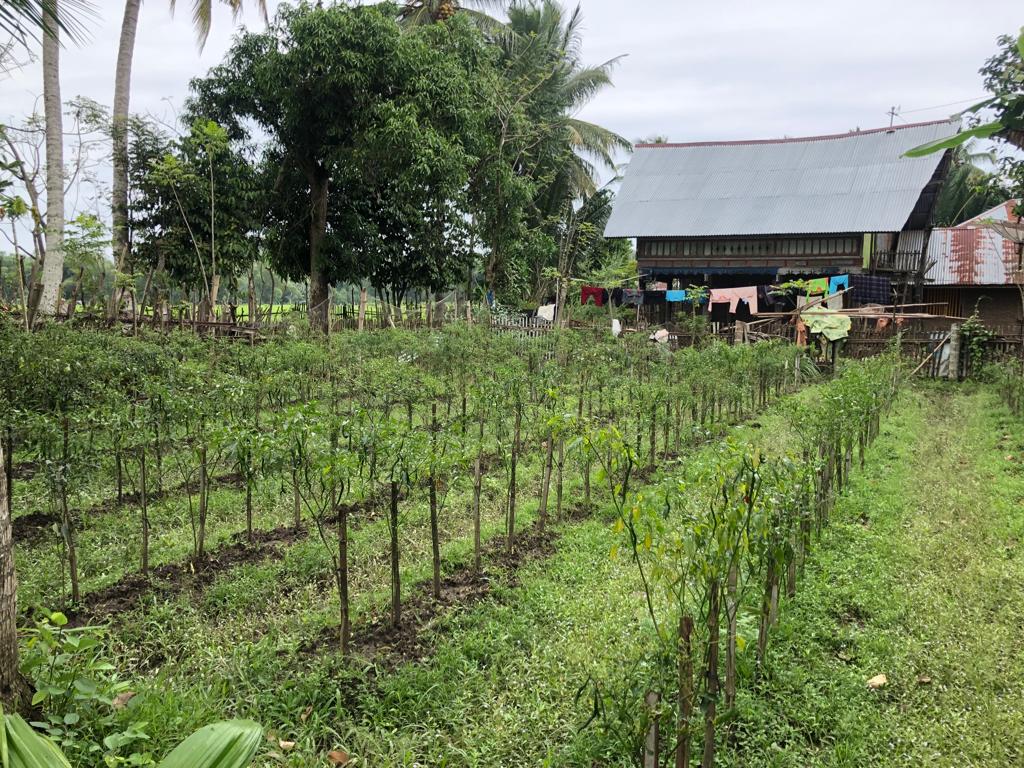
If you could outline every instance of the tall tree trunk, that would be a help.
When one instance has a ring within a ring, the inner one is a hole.
[[[363,331],[365,326],[366,311],[367,305],[367,289],[361,285],[359,295],[359,302],[357,320],[357,331]]]
[[[252,267],[250,267],[247,278],[248,300],[248,313],[247,324],[251,327],[256,327],[258,320],[258,306],[255,288],[255,281]]]
[[[328,199],[328,180],[322,169],[317,168],[310,178],[312,211],[309,235],[310,265],[309,288],[309,318],[311,326],[325,334],[329,332],[329,285],[326,268],[323,260],[322,245],[326,232]]]
[[[400,627],[401,616],[400,553],[399,549],[398,526],[399,483],[391,480],[390,487],[390,510],[389,521],[390,543],[391,577],[391,600],[392,628]]]
[[[12,427],[8,425],[5,429],[0,450],[3,454],[3,472],[5,476],[5,496],[9,513],[13,513],[13,462],[14,448],[13,431]]]
[[[54,27],[51,34],[44,34],[42,42],[43,89],[45,117],[46,175],[47,206],[46,211],[46,253],[42,270],[42,291],[38,306],[39,313],[48,316],[55,316],[59,310],[60,287],[63,278],[64,184],[63,129],[60,83],[60,45],[58,29]],[[53,10],[56,17],[59,3],[53,0]]]
[[[14,561],[11,512],[8,502],[8,489],[6,473],[0,473],[0,705],[6,711],[24,712],[28,704],[28,690],[19,670],[19,653],[16,623],[17,617],[17,580]],[[0,463],[6,463],[4,445],[0,444]]]
[[[129,109],[132,65],[141,0],[126,0],[122,24],[115,71],[114,91],[112,115],[112,251],[117,271],[124,271],[129,252],[128,223],[128,133],[127,128]],[[109,311],[116,312],[116,302],[112,301]]]

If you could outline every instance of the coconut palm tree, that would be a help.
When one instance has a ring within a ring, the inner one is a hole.
[[[499,0],[468,0],[468,3],[461,3],[456,0],[410,0],[399,7],[399,19],[403,26],[413,27],[442,22],[461,12],[469,16],[483,29],[493,29],[501,23],[480,9],[504,10],[504,3]]]
[[[618,149],[627,150],[632,146],[626,139],[607,129],[574,116],[603,88],[612,85],[611,72],[622,57],[617,57],[595,66],[584,65],[581,59],[583,18],[579,4],[569,14],[556,0],[514,0],[508,11],[508,34],[498,37],[512,76],[521,78],[530,69],[545,74],[532,100],[531,111],[548,126],[549,139],[542,148],[540,159],[566,165],[561,169],[564,176],[558,183],[569,183],[574,193],[590,196],[596,191],[595,173],[599,165],[610,171],[615,168],[614,152]]]
[[[84,0],[62,0],[58,6],[58,0],[0,0],[0,29],[10,35],[12,43],[28,47],[32,41],[41,38],[46,139],[46,181],[47,195],[46,218],[46,250],[42,260],[41,271],[34,270],[30,297],[31,315],[38,313],[52,315],[58,310],[60,286],[63,276],[63,255],[62,251],[64,212],[63,136],[59,73],[61,34],[76,42],[84,38],[85,28],[84,19],[92,14],[92,6]]]
[[[60,28],[55,24],[43,34],[42,47],[43,94],[45,120],[46,174],[46,210],[45,251],[42,262],[41,287],[31,286],[31,316],[38,312],[43,315],[52,316],[59,312],[60,287],[63,280],[64,182],[63,145],[63,120],[59,72],[60,50]],[[53,19],[60,19],[57,0],[49,0],[52,4]]]
[[[574,116],[603,88],[611,85],[611,72],[620,57],[592,67],[582,63],[582,13],[578,4],[569,14],[557,0],[513,0],[505,12],[509,21],[502,23],[478,9],[500,9],[502,4],[493,0],[466,0],[476,8],[467,8],[455,0],[409,0],[399,13],[400,21],[407,26],[421,26],[444,21],[456,13],[469,14],[500,52],[500,64],[508,92],[506,100],[517,107],[522,106],[533,129],[515,148],[505,147],[512,137],[501,134],[500,154],[515,157],[516,173],[532,180],[535,191],[529,225],[536,229],[558,222],[565,211],[598,193],[598,170],[615,171],[615,152],[632,146],[626,139],[609,130]],[[493,288],[499,272],[506,271],[504,249],[498,241],[491,242],[484,272],[488,288]],[[542,265],[532,265],[536,275]]]
[[[993,151],[980,151],[975,143],[970,141],[952,150],[951,168],[943,185],[936,203],[934,221],[937,226],[955,226],[1005,201],[1011,194],[995,170],[998,159]]]
[[[515,0],[508,11],[507,31],[495,39],[502,49],[507,76],[515,82],[527,83],[534,90],[526,108],[530,118],[543,127],[542,139],[530,153],[530,176],[537,181],[530,224],[537,229],[558,229],[566,211],[596,196],[600,185],[599,172],[614,176],[616,165],[615,152],[628,150],[631,145],[625,138],[606,128],[575,116],[603,88],[611,85],[611,73],[621,56],[597,65],[585,65],[582,60],[582,13],[578,5],[569,13],[556,0]],[[535,278],[549,264],[532,264]],[[558,240],[557,230],[549,234]]]
[[[130,96],[131,74],[141,0],[126,0],[115,71],[115,82],[112,115],[113,170],[112,189],[112,245],[114,257],[119,269],[123,269],[128,253],[128,140],[127,131]],[[192,18],[200,47],[204,46],[211,29],[214,0],[193,0]],[[224,0],[237,20],[243,8],[243,0]],[[266,20],[268,16],[266,0],[257,0],[258,8]],[[116,312],[115,302],[111,300],[110,313]],[[172,11],[176,0],[170,0]],[[45,2],[55,2],[55,0],[41,0]]]

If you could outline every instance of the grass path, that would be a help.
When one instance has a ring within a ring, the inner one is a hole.
[[[887,423],[866,470],[855,476],[848,495],[839,502],[828,534],[810,564],[797,599],[784,608],[773,657],[773,677],[765,695],[742,700],[734,764],[743,765],[802,766],[1004,766],[1024,763],[1024,426],[1011,421],[991,392],[931,388],[909,392],[901,401],[899,413]],[[868,691],[866,679],[884,673],[890,682],[882,690]]]

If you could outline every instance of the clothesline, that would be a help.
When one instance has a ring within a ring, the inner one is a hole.
[[[755,316],[766,318],[781,301],[789,313],[796,309],[794,303],[808,299],[807,307],[827,304],[830,310],[842,311],[843,296],[849,292],[858,304],[885,303],[892,299],[891,282],[889,278],[873,275],[847,274],[826,276],[804,281],[801,289],[794,286],[779,288],[786,283],[706,289],[697,296],[688,289],[673,289],[661,282],[649,283],[644,289],[605,287],[583,284],[580,290],[581,305],[591,303],[602,307],[607,301],[616,306],[640,306],[646,304],[679,303],[692,302],[707,305],[713,322],[752,321]],[[623,284],[630,280],[618,281]]]

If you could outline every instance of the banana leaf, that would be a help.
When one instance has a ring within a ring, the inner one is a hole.
[[[233,720],[210,724],[198,730],[181,743],[159,764],[159,768],[243,768],[249,766],[262,739],[262,728],[252,721]]]
[[[3,726],[0,730],[0,767],[5,768],[71,768],[69,763],[54,743],[34,730],[18,715],[3,715]]]
[[[976,126],[949,137],[940,139],[917,146],[904,153],[904,157],[916,158],[962,145],[972,138],[989,138],[1005,128],[1002,123],[996,121]]]

